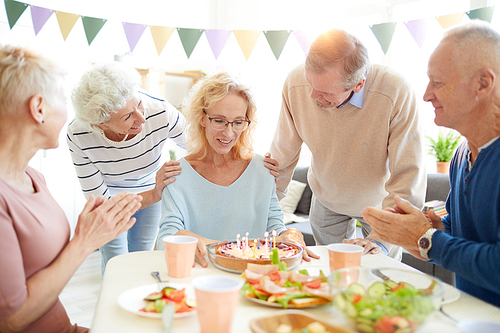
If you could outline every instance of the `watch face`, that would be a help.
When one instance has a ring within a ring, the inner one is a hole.
[[[419,247],[425,250],[426,249],[428,249],[430,245],[430,242],[428,238],[421,238],[419,241]]]

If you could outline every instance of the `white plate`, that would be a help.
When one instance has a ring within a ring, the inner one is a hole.
[[[256,298],[243,296],[245,298],[255,303],[271,307],[279,308],[283,309],[283,307],[280,303],[274,302],[269,302]],[[288,303],[287,309],[303,309],[308,308],[329,304],[329,301],[328,303],[318,304],[306,307],[297,307],[290,303]]]
[[[460,297],[460,291],[455,288],[454,288],[447,286],[446,285],[442,298],[442,305],[450,303],[457,301]]]
[[[127,311],[146,317],[161,319],[161,313],[154,313],[139,311],[144,308],[146,304],[144,300],[145,297],[154,292],[158,292],[160,288],[158,284],[151,284],[149,285],[145,285],[130,289],[122,293],[117,299],[118,305]],[[180,289],[185,288],[185,294],[188,299],[195,299],[195,292],[191,285],[175,283],[169,283],[165,286],[170,286],[176,289]],[[197,311],[192,311],[190,312],[178,313],[174,314],[174,318],[181,318],[193,315]]]

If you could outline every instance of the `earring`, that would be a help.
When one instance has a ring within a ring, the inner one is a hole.
[[[44,121],[43,118],[41,122],[43,125]]]

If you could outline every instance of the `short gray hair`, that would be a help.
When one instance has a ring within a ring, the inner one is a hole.
[[[73,90],[71,97],[75,112],[76,118],[83,125],[91,130],[96,130],[97,125],[108,122],[111,116],[111,113],[123,108],[126,104],[141,87],[141,76],[135,69],[118,62],[113,62],[96,65],[84,74]]]
[[[305,70],[318,74],[326,72],[340,64],[343,73],[342,78],[346,90],[352,89],[361,79],[366,78],[369,71],[370,64],[368,55],[368,51],[358,38],[341,29],[332,29],[322,34],[312,43],[306,59]]]
[[[455,57],[468,67],[473,64],[480,66],[489,65],[498,75],[500,72],[500,33],[493,28],[490,24],[484,21],[475,19],[467,23],[451,28],[445,32],[442,42],[448,42],[452,43],[456,50]],[[473,70],[478,70],[471,68],[467,68]]]

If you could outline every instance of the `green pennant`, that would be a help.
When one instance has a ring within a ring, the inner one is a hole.
[[[279,30],[277,31],[264,31],[265,36],[270,46],[272,51],[276,58],[278,60],[286,43],[290,33],[290,31],[283,30]]]
[[[198,42],[204,30],[202,29],[177,28],[180,39],[186,54],[188,58],[188,60]]]
[[[483,7],[485,8],[480,8],[472,10],[467,12],[467,14],[471,20],[474,19],[479,19],[491,23],[493,12],[494,7]]]
[[[28,4],[11,0],[4,0],[6,10],[8,18],[10,29],[12,29],[20,17],[26,9],[28,6]]]
[[[106,19],[97,18],[89,17],[82,16],[82,20],[86,36],[89,46],[93,41],[96,36],[102,28],[107,21]]]
[[[387,22],[389,23],[384,23],[371,26],[370,27],[373,33],[377,39],[383,50],[384,54],[386,54],[391,43],[393,35],[395,31],[396,23],[394,22]]]

